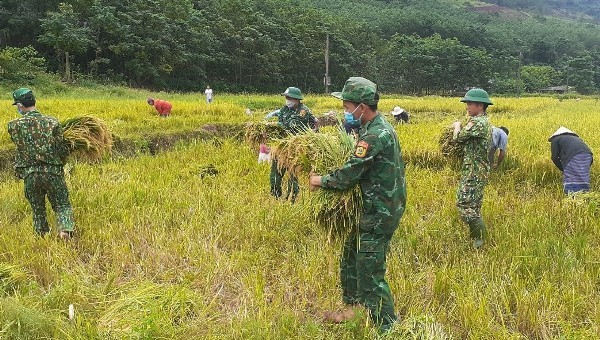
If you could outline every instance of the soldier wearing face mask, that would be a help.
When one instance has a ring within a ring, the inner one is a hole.
[[[291,134],[297,134],[309,129],[316,130],[316,120],[307,106],[302,103],[303,97],[300,89],[293,87],[288,87],[282,94],[285,98],[285,105],[275,114],[278,119],[278,124]],[[282,178],[286,171],[278,168],[277,162],[273,159],[271,169],[270,180],[271,194],[278,199],[282,196]],[[291,192],[293,203],[296,199],[299,189],[298,181],[294,176],[290,176],[288,183],[288,199]]]

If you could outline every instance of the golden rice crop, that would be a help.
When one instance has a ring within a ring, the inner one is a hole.
[[[98,161],[106,154],[110,153],[112,146],[112,136],[108,128],[104,122],[96,117],[86,116],[67,119],[62,123],[64,139],[71,154],[80,159],[90,161]]]
[[[342,166],[353,152],[355,144],[355,140],[352,136],[345,133],[341,128],[334,133],[317,133],[310,131],[281,140],[273,149],[272,156],[278,163],[279,167],[298,177],[302,174],[316,173],[324,175]],[[335,236],[348,232],[357,226],[362,206],[362,201],[359,186],[357,185],[345,191],[333,190],[318,190],[309,196],[308,201],[313,218],[328,231],[330,236]]]

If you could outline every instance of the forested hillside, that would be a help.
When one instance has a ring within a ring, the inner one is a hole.
[[[512,8],[531,10],[541,14],[552,15],[562,15],[568,17],[580,18],[580,19],[600,22],[600,2],[596,0],[491,0],[487,2]]]
[[[219,92],[230,91],[273,92],[294,84],[309,92],[324,92],[325,41],[328,34],[330,39],[330,74],[333,87],[339,87],[348,76],[359,74],[377,81],[382,91],[423,94],[430,93],[446,93],[469,86],[480,86],[497,93],[533,92],[545,87],[568,84],[581,93],[594,93],[600,89],[600,26],[589,22],[543,15],[528,10],[534,8],[566,10],[558,1],[523,2],[495,1],[498,5],[509,6],[514,9],[477,2],[430,0],[425,1],[333,0],[298,0],[285,2],[270,0],[133,0],[125,2],[114,0],[3,0],[0,5],[0,80],[7,82],[35,81],[36,73],[47,71],[59,73],[66,81],[86,79],[124,83],[136,87],[185,91],[198,90],[209,84]],[[575,17],[586,1],[568,1]],[[588,15],[598,6],[590,1]]]

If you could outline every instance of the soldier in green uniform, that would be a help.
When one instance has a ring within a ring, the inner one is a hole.
[[[346,113],[350,113],[360,124],[359,136],[354,153],[342,167],[324,176],[312,175],[310,179],[310,189],[346,190],[359,183],[363,200],[363,209],[357,229],[351,232],[344,243],[340,267],[341,284],[343,292],[343,302],[351,307],[343,312],[329,312],[324,316],[331,322],[342,322],[354,316],[352,305],[361,304],[366,307],[373,322],[383,331],[387,331],[397,319],[394,310],[394,304],[389,285],[385,280],[386,264],[386,256],[392,236],[398,226],[406,204],[406,188],[403,159],[398,138],[392,126],[377,112],[378,96],[375,84],[365,78],[351,77],[346,82],[342,92],[332,93],[336,97],[342,99]]]
[[[63,141],[63,132],[59,123],[55,118],[41,114],[35,107],[36,100],[32,91],[26,88],[19,88],[13,92],[14,105],[22,116],[8,123],[8,131],[12,140],[16,146],[15,170],[18,176],[24,180],[25,195],[32,208],[34,227],[37,233],[43,236],[50,231],[46,217],[46,206],[45,197],[47,196],[57,217],[59,237],[66,240],[70,239],[74,230],[73,213],[63,171],[63,164],[69,152]]]
[[[302,103],[303,97],[300,89],[293,87],[288,87],[282,95],[285,97],[286,103],[279,111],[275,113],[280,125],[290,134],[297,134],[309,129],[316,129],[316,120],[307,106]],[[278,169],[278,164],[276,160],[272,160],[270,179],[271,194],[276,198],[280,198],[282,194],[282,178],[285,173],[285,169]],[[289,176],[286,201],[289,197],[290,193],[292,194],[292,203],[296,200],[299,189],[298,180],[293,176]]]
[[[468,121],[463,128],[460,122],[454,122],[454,140],[463,146],[464,152],[460,182],[457,193],[457,207],[463,221],[469,226],[471,239],[475,248],[479,248],[483,245],[486,234],[486,227],[481,216],[481,211],[484,188],[487,182],[490,166],[488,151],[490,147],[492,128],[486,113],[487,107],[492,104],[487,92],[481,89],[470,89],[460,101],[466,103],[467,110],[469,117]]]

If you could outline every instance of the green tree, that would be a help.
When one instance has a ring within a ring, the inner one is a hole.
[[[54,48],[58,56],[63,57],[65,78],[67,82],[71,82],[71,73],[70,54],[84,51],[93,44],[91,37],[91,30],[87,27],[81,24],[71,4],[61,3],[57,12],[49,12],[45,18],[41,20],[41,27],[44,33],[39,36],[39,41]]]
[[[566,75],[566,80],[569,86],[574,86],[578,93],[587,94],[593,93],[597,89],[594,81],[594,77],[598,70],[594,63],[594,59],[590,53],[584,53],[577,57],[567,60],[565,69]]]
[[[553,67],[549,66],[523,66],[521,69],[521,79],[523,83],[524,90],[528,92],[535,92],[543,88],[551,86],[556,85],[559,80],[559,73]]]
[[[7,47],[0,50],[0,81],[22,82],[24,79],[29,80],[33,80],[37,74],[42,73],[45,69],[45,62],[44,58],[40,57],[36,50],[32,46],[22,48],[12,47]]]

